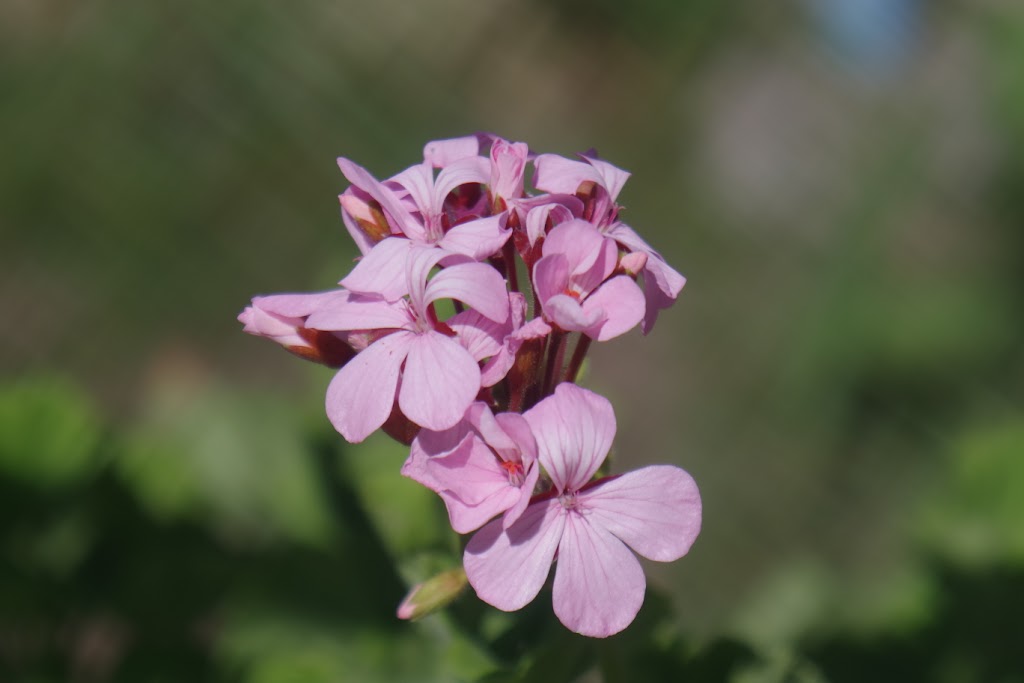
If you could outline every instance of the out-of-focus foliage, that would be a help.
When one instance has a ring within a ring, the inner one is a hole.
[[[1024,12],[1009,0],[844,0],[628,2],[376,2],[15,2],[0,6],[0,305],[0,681],[13,683],[129,681],[706,681],[1024,681],[1017,634],[1024,605],[1024,315]],[[690,279],[679,301],[647,339],[635,335],[595,349],[586,382],[612,399],[618,418],[615,470],[664,460],[687,468],[702,487],[706,528],[689,556],[667,567],[648,562],[648,602],[630,630],[601,643],[569,635],[552,617],[549,591],[518,615],[487,609],[468,590],[447,609],[410,625],[393,614],[408,587],[459,564],[460,544],[435,497],[397,474],[405,453],[383,438],[347,448],[323,418],[322,395],[330,374],[241,334],[234,317],[253,293],[329,288],[349,269],[353,255],[334,196],[346,187],[333,158],[344,154],[384,177],[415,161],[425,140],[484,129],[565,154],[591,147],[634,174],[623,193],[623,217]]]

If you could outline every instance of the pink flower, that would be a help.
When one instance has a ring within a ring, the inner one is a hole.
[[[508,200],[522,197],[524,188],[524,176],[529,150],[527,144],[522,142],[510,143],[500,138],[493,141],[490,151],[491,170],[490,179],[490,189],[495,200],[501,199],[507,204]]]
[[[332,367],[341,367],[368,344],[367,336],[356,333],[342,333],[326,332],[308,327],[306,321],[315,311],[340,303],[349,296],[343,289],[318,293],[302,294],[283,294],[253,298],[250,306],[245,308],[238,318],[247,333],[271,339],[300,357]]]
[[[328,331],[376,331],[375,341],[342,368],[329,385],[326,401],[327,414],[338,431],[350,442],[359,442],[382,425],[391,413],[396,394],[401,412],[414,423],[435,430],[449,429],[459,421],[481,388],[481,372],[476,360],[455,338],[456,333],[437,319],[432,304],[439,299],[452,298],[469,305],[485,318],[501,323],[509,317],[509,301],[503,278],[488,264],[465,261],[445,268],[428,280],[428,274],[446,255],[444,251],[427,247],[412,247],[409,254],[406,286],[410,293],[407,300],[387,301],[378,297],[351,295],[337,305],[316,310],[305,322],[308,327]]]
[[[539,476],[539,469],[536,465],[536,444],[528,425],[521,415],[513,413],[492,414],[486,405],[478,402],[470,406],[461,422],[445,432],[421,431],[412,444],[410,455],[401,472],[438,493],[446,505],[452,527],[458,533],[472,532],[499,513],[505,512],[503,525],[508,526],[515,522],[526,508]]]
[[[534,264],[533,274],[536,292],[546,319],[565,331],[581,331],[593,339],[604,341],[625,333],[643,319],[645,305],[643,292],[632,278],[626,275],[611,277],[618,266],[618,248],[614,240],[604,237],[590,223],[575,219],[555,226],[548,234],[542,248],[543,257]]]
[[[628,250],[645,254],[648,258],[643,270],[646,311],[642,328],[645,335],[653,328],[659,310],[666,308],[674,302],[686,281],[685,277],[670,267],[659,253],[652,248],[630,227],[618,220],[618,206],[615,202],[630,174],[602,160],[583,155],[584,162],[575,161],[553,154],[543,154],[535,159],[536,176],[535,183],[537,188],[548,192],[573,194],[579,192],[587,196],[587,204],[583,216],[602,232]]]
[[[478,156],[457,158],[435,175],[430,161],[409,168],[382,184],[364,169],[343,157],[338,159],[339,168],[358,191],[342,197],[342,205],[348,214],[346,224],[365,255],[341,284],[349,290],[365,294],[379,294],[392,302],[406,294],[404,275],[411,246],[434,246],[452,254],[461,254],[479,261],[499,251],[512,233],[504,226],[508,216],[504,213],[482,217],[455,210],[446,201],[454,190],[463,185],[480,185],[488,180],[490,171],[488,160]],[[359,197],[364,194],[377,203],[392,229],[392,234],[374,242],[365,234],[367,229],[354,230],[353,225],[366,225],[373,216],[371,207]]]
[[[686,472],[674,466],[653,466],[587,484],[605,459],[615,433],[615,418],[608,400],[571,384],[560,384],[554,393],[524,414],[537,442],[538,458],[554,485],[554,491],[533,501],[514,524],[505,529],[500,519],[491,522],[474,535],[464,552],[464,566],[469,581],[481,599],[504,611],[518,610],[536,598],[546,579],[552,562],[557,559],[553,588],[554,612],[566,627],[585,636],[606,637],[621,631],[632,622],[643,603],[646,582],[642,568],[631,550],[653,561],[672,561],[686,554],[700,531],[701,503],[696,484]]]

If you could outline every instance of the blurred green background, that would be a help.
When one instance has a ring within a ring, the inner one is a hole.
[[[341,2],[6,0],[0,6],[0,374],[0,681],[447,681],[452,680],[1023,681],[1024,539],[1024,10],[1013,0],[673,0]],[[253,294],[328,288],[348,271],[355,253],[339,218],[336,195],[347,186],[333,160],[342,154],[386,177],[419,160],[423,142],[480,130],[567,155],[590,148],[634,174],[623,193],[624,217],[690,279],[680,299],[646,339],[635,333],[593,350],[587,385],[609,397],[617,409],[616,469],[672,461],[694,474],[705,500],[704,530],[689,557],[666,567],[648,563],[649,600],[635,626],[599,647],[552,624],[549,595],[513,618],[481,607],[470,593],[441,615],[410,625],[393,617],[406,586],[458,561],[458,544],[436,499],[397,474],[405,454],[382,438],[347,448],[323,415],[322,396],[331,374],[242,333],[235,317]]]

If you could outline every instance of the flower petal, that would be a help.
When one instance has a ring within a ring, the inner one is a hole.
[[[476,362],[465,349],[453,340],[439,333],[433,331],[416,335],[409,348],[399,396],[399,405],[404,415],[417,424],[432,430],[442,430],[454,426],[463,416],[480,389],[480,371]]]
[[[537,441],[539,460],[560,492],[577,491],[592,477],[607,455],[616,431],[615,415],[609,401],[597,394],[569,383],[561,383],[556,389],[554,394],[544,399],[524,414]]]
[[[698,535],[701,527],[702,507],[700,495],[695,482],[687,472],[675,466],[659,465],[647,467],[605,480],[579,494],[579,503],[586,508],[589,522],[603,527],[648,559],[660,561],[673,561],[686,554]]]
[[[572,160],[553,154],[541,154],[534,159],[535,173],[534,184],[537,189],[547,192],[556,193],[575,194],[581,183],[588,181],[603,185],[603,179],[598,171],[592,165],[582,162]]]
[[[567,628],[582,635],[601,638],[620,632],[632,622],[643,603],[646,583],[643,571],[637,559],[621,541],[583,515],[568,513],[560,545],[553,586],[553,611]]]
[[[381,183],[362,167],[340,156],[336,161],[343,174],[353,185],[366,193],[379,203],[394,228],[400,230],[409,238],[420,240],[424,240],[424,233],[423,229],[402,204],[392,190]]]
[[[386,238],[377,244],[360,260],[352,271],[341,282],[342,286],[356,293],[380,295],[389,301],[395,301],[409,293],[407,275],[410,252],[414,244],[411,240],[396,236]]]
[[[613,203],[616,200],[626,182],[631,174],[603,160],[597,158],[583,155],[583,157],[598,173],[601,179],[600,183],[608,192]]]
[[[434,184],[434,199],[436,207],[440,209],[447,195],[458,186],[469,183],[486,183],[490,175],[490,163],[487,158],[480,156],[457,159],[445,167],[438,175]]]
[[[463,561],[467,577],[480,599],[501,610],[512,611],[520,609],[533,600],[539,592],[547,577],[565,525],[565,511],[556,498],[529,505],[516,523],[504,531],[500,520],[494,520],[477,532],[466,546]]]
[[[326,396],[326,412],[333,425],[350,443],[359,443],[384,423],[392,409],[401,365],[407,354],[415,335],[401,331],[381,338],[358,354],[339,370],[329,385]]]
[[[587,317],[591,317],[596,312],[601,312],[599,322],[584,329],[588,336],[599,341],[607,341],[631,330],[643,319],[646,306],[644,293],[632,278],[621,274],[605,282],[582,303],[582,310]]]
[[[306,326],[316,330],[335,331],[398,329],[411,325],[412,320],[405,301],[388,302],[380,298],[354,295],[337,299],[331,304],[323,307],[310,315],[306,322]]]
[[[487,258],[499,251],[511,235],[512,231],[505,228],[508,213],[502,213],[484,218],[465,222],[452,227],[437,244],[442,247],[451,251],[467,255],[473,259],[479,261]]]
[[[503,323],[509,319],[509,299],[504,278],[494,267],[486,263],[464,263],[449,266],[435,275],[427,285],[425,293],[425,304],[444,298],[448,298],[461,301],[484,316],[497,323]]]
[[[557,295],[563,294],[569,283],[569,263],[564,254],[554,254],[543,257],[536,262],[533,269],[533,279],[535,291],[538,298],[542,303]]]
[[[436,168],[442,168],[462,158],[475,156],[479,155],[479,140],[477,136],[472,135],[463,137],[431,141],[426,144],[423,151],[424,160],[429,162]]]
[[[597,306],[591,306],[589,310],[585,309],[577,300],[567,295],[559,294],[542,302],[545,316],[565,331],[572,331],[576,332],[591,329],[599,330],[601,325],[606,319],[604,312]]]
[[[494,454],[477,435],[467,435],[455,449],[443,455],[431,457],[414,441],[408,458],[402,469],[402,474],[415,480],[440,494],[446,505],[452,527],[457,533],[468,533],[478,528],[490,519],[508,509],[518,502],[522,496],[520,489],[510,485],[507,472],[500,464]]]

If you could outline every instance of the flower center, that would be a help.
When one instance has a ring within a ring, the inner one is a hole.
[[[581,512],[581,507],[576,492],[565,492],[557,498],[565,510],[572,511]]]
[[[522,463],[511,461],[504,461],[500,464],[507,472],[510,486],[518,487],[522,486],[524,480]]]

